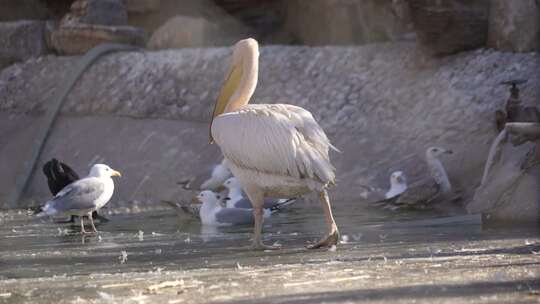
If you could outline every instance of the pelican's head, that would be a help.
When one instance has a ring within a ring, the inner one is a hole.
[[[89,176],[94,177],[108,177],[117,176],[121,177],[121,173],[115,170],[104,164],[96,164],[94,165],[93,165],[90,171]]]
[[[200,203],[214,206],[220,204],[221,200],[221,196],[209,190],[206,190],[201,192],[196,196],[196,200]]]
[[[390,176],[390,181],[391,185],[398,185],[405,184],[407,183],[406,178],[406,177],[402,171],[394,171]]]
[[[210,126],[210,141],[212,144],[213,140],[211,129],[214,118],[224,113],[235,110],[248,103],[256,87],[258,75],[258,63],[259,51],[258,42],[252,38],[248,38],[239,41],[234,45],[231,64],[226,74],[225,81],[218,96],[218,99],[215,105]]]
[[[426,155],[429,157],[436,157],[440,156],[444,154],[451,154],[454,152],[451,150],[439,147],[429,147],[426,151]]]
[[[240,183],[236,177],[231,177],[225,181],[223,185],[229,190],[233,189],[240,188],[242,187]]]

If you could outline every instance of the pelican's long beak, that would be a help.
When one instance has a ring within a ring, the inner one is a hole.
[[[449,154],[453,154],[453,151],[451,150],[445,150],[445,152],[443,153]]]
[[[120,172],[115,170],[112,170],[111,177],[114,176],[122,177],[120,176],[122,176]]]
[[[233,63],[228,71],[226,79],[218,97],[217,101],[215,105],[213,113],[212,120],[210,124],[210,144],[214,141],[212,136],[211,129],[214,118],[225,112],[226,107],[234,93],[237,89],[240,83],[243,73],[241,63]]]

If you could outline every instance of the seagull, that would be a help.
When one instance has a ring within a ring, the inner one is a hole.
[[[88,216],[94,233],[98,232],[94,224],[91,214],[105,205],[109,201],[113,194],[114,190],[114,183],[111,176],[121,176],[120,172],[113,170],[109,166],[102,164],[95,164],[92,167],[88,176],[78,180],[66,186],[51,200],[46,203],[38,217],[61,215],[76,215],[81,217],[81,233],[86,234],[84,227],[83,216]]]
[[[227,179],[223,184],[228,190],[228,194],[225,199],[227,208],[237,208],[252,209],[253,207],[251,203],[248,198],[246,198],[241,187],[241,185],[237,178],[233,177]],[[282,199],[264,198],[263,208],[265,209],[278,210],[293,203],[297,201],[297,198]]]
[[[225,165],[223,160],[221,163],[216,165],[213,169],[211,175],[211,177],[202,183],[200,187],[201,190],[217,190],[224,182],[224,181],[232,175],[230,171]]]
[[[226,79],[216,102],[210,125],[210,143],[215,142],[219,147],[224,157],[224,164],[240,182],[254,208],[255,222],[252,249],[272,249],[276,247],[263,245],[262,239],[264,197],[293,198],[315,191],[318,195],[324,212],[327,229],[325,236],[309,248],[331,247],[338,244],[339,232],[333,216],[327,190],[331,186],[335,184],[335,169],[329,160],[329,149],[337,150],[330,142],[324,131],[315,120],[310,112],[300,107],[288,104],[248,104],[257,86],[259,47],[256,39],[248,38],[236,43],[233,50],[232,61],[227,73]]]
[[[448,194],[452,192],[452,188],[447,173],[438,157],[444,154],[452,154],[452,151],[439,147],[431,147],[426,150],[426,160],[430,175],[430,177],[412,185],[400,194],[394,196],[374,203],[376,205],[384,205],[389,208],[395,210],[404,207],[414,208],[417,207],[425,207],[444,194]]]
[[[227,208],[222,206],[222,202],[219,195],[209,190],[204,190],[196,198],[202,205],[199,212],[201,221],[203,225],[214,226],[252,225],[254,222],[254,213],[252,210],[243,208]],[[267,218],[271,215],[271,211],[267,209],[263,209],[263,217]]]
[[[404,192],[407,188],[407,182],[405,174],[401,171],[394,171],[390,176],[390,188],[385,194],[385,199],[388,199],[400,194]]]
[[[57,160],[56,158],[53,158],[47,162],[43,165],[42,170],[47,179],[48,186],[51,193],[55,196],[59,192],[66,186],[79,179],[79,175],[70,167],[66,164]],[[92,214],[93,219],[98,219],[102,222],[107,222],[108,219],[100,215],[95,211]],[[72,215],[68,222],[74,222],[76,217]],[[39,207],[39,211],[43,211],[41,207]]]

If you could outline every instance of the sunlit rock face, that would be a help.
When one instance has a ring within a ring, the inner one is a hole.
[[[262,46],[259,83],[252,102],[257,103],[285,102],[301,106],[310,110],[342,153],[332,153],[331,158],[337,169],[337,184],[331,195],[338,205],[340,200],[360,200],[366,185],[378,188],[387,188],[389,173],[399,170],[404,171],[411,184],[427,175],[424,154],[427,147],[435,145],[452,149],[455,153],[444,161],[452,184],[465,190],[465,202],[469,201],[480,181],[490,145],[496,134],[494,110],[503,109],[508,96],[508,88],[498,83],[512,78],[526,78],[530,81],[520,90],[523,105],[535,105],[540,99],[540,55],[533,53],[515,54],[490,50],[477,50],[439,59],[423,59],[417,55],[415,43],[396,43],[348,47],[302,47]],[[181,187],[176,183],[188,177],[209,173],[212,165],[221,161],[218,149],[208,143],[208,122],[229,61],[230,48],[193,49],[151,52],[116,53],[99,60],[83,76],[68,97],[59,120],[45,149],[42,161],[56,157],[84,173],[89,162],[98,159],[126,173],[111,204],[121,200],[160,201],[168,193]],[[43,113],[51,103],[50,99],[65,81],[66,73],[76,62],[77,58],[49,56],[8,67],[0,72],[0,170],[0,202],[11,188],[13,179],[28,156],[21,152],[30,150]],[[27,194],[35,199],[48,191],[42,176],[36,174]],[[64,145],[65,137],[74,142]],[[101,147],[96,144],[102,140],[107,143]]]

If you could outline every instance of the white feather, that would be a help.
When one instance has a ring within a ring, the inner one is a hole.
[[[242,106],[239,110],[226,113],[215,118],[212,127],[213,138],[220,147],[229,164],[228,166],[240,180],[255,179],[255,183],[260,185],[279,186],[287,182],[303,180],[305,186],[312,190],[320,190],[335,181],[335,170],[330,162],[328,153],[330,148],[334,149],[323,130],[313,118],[310,112],[300,107],[284,104],[256,104]],[[249,177],[242,176],[249,172]],[[290,180],[282,179],[289,176]]]

